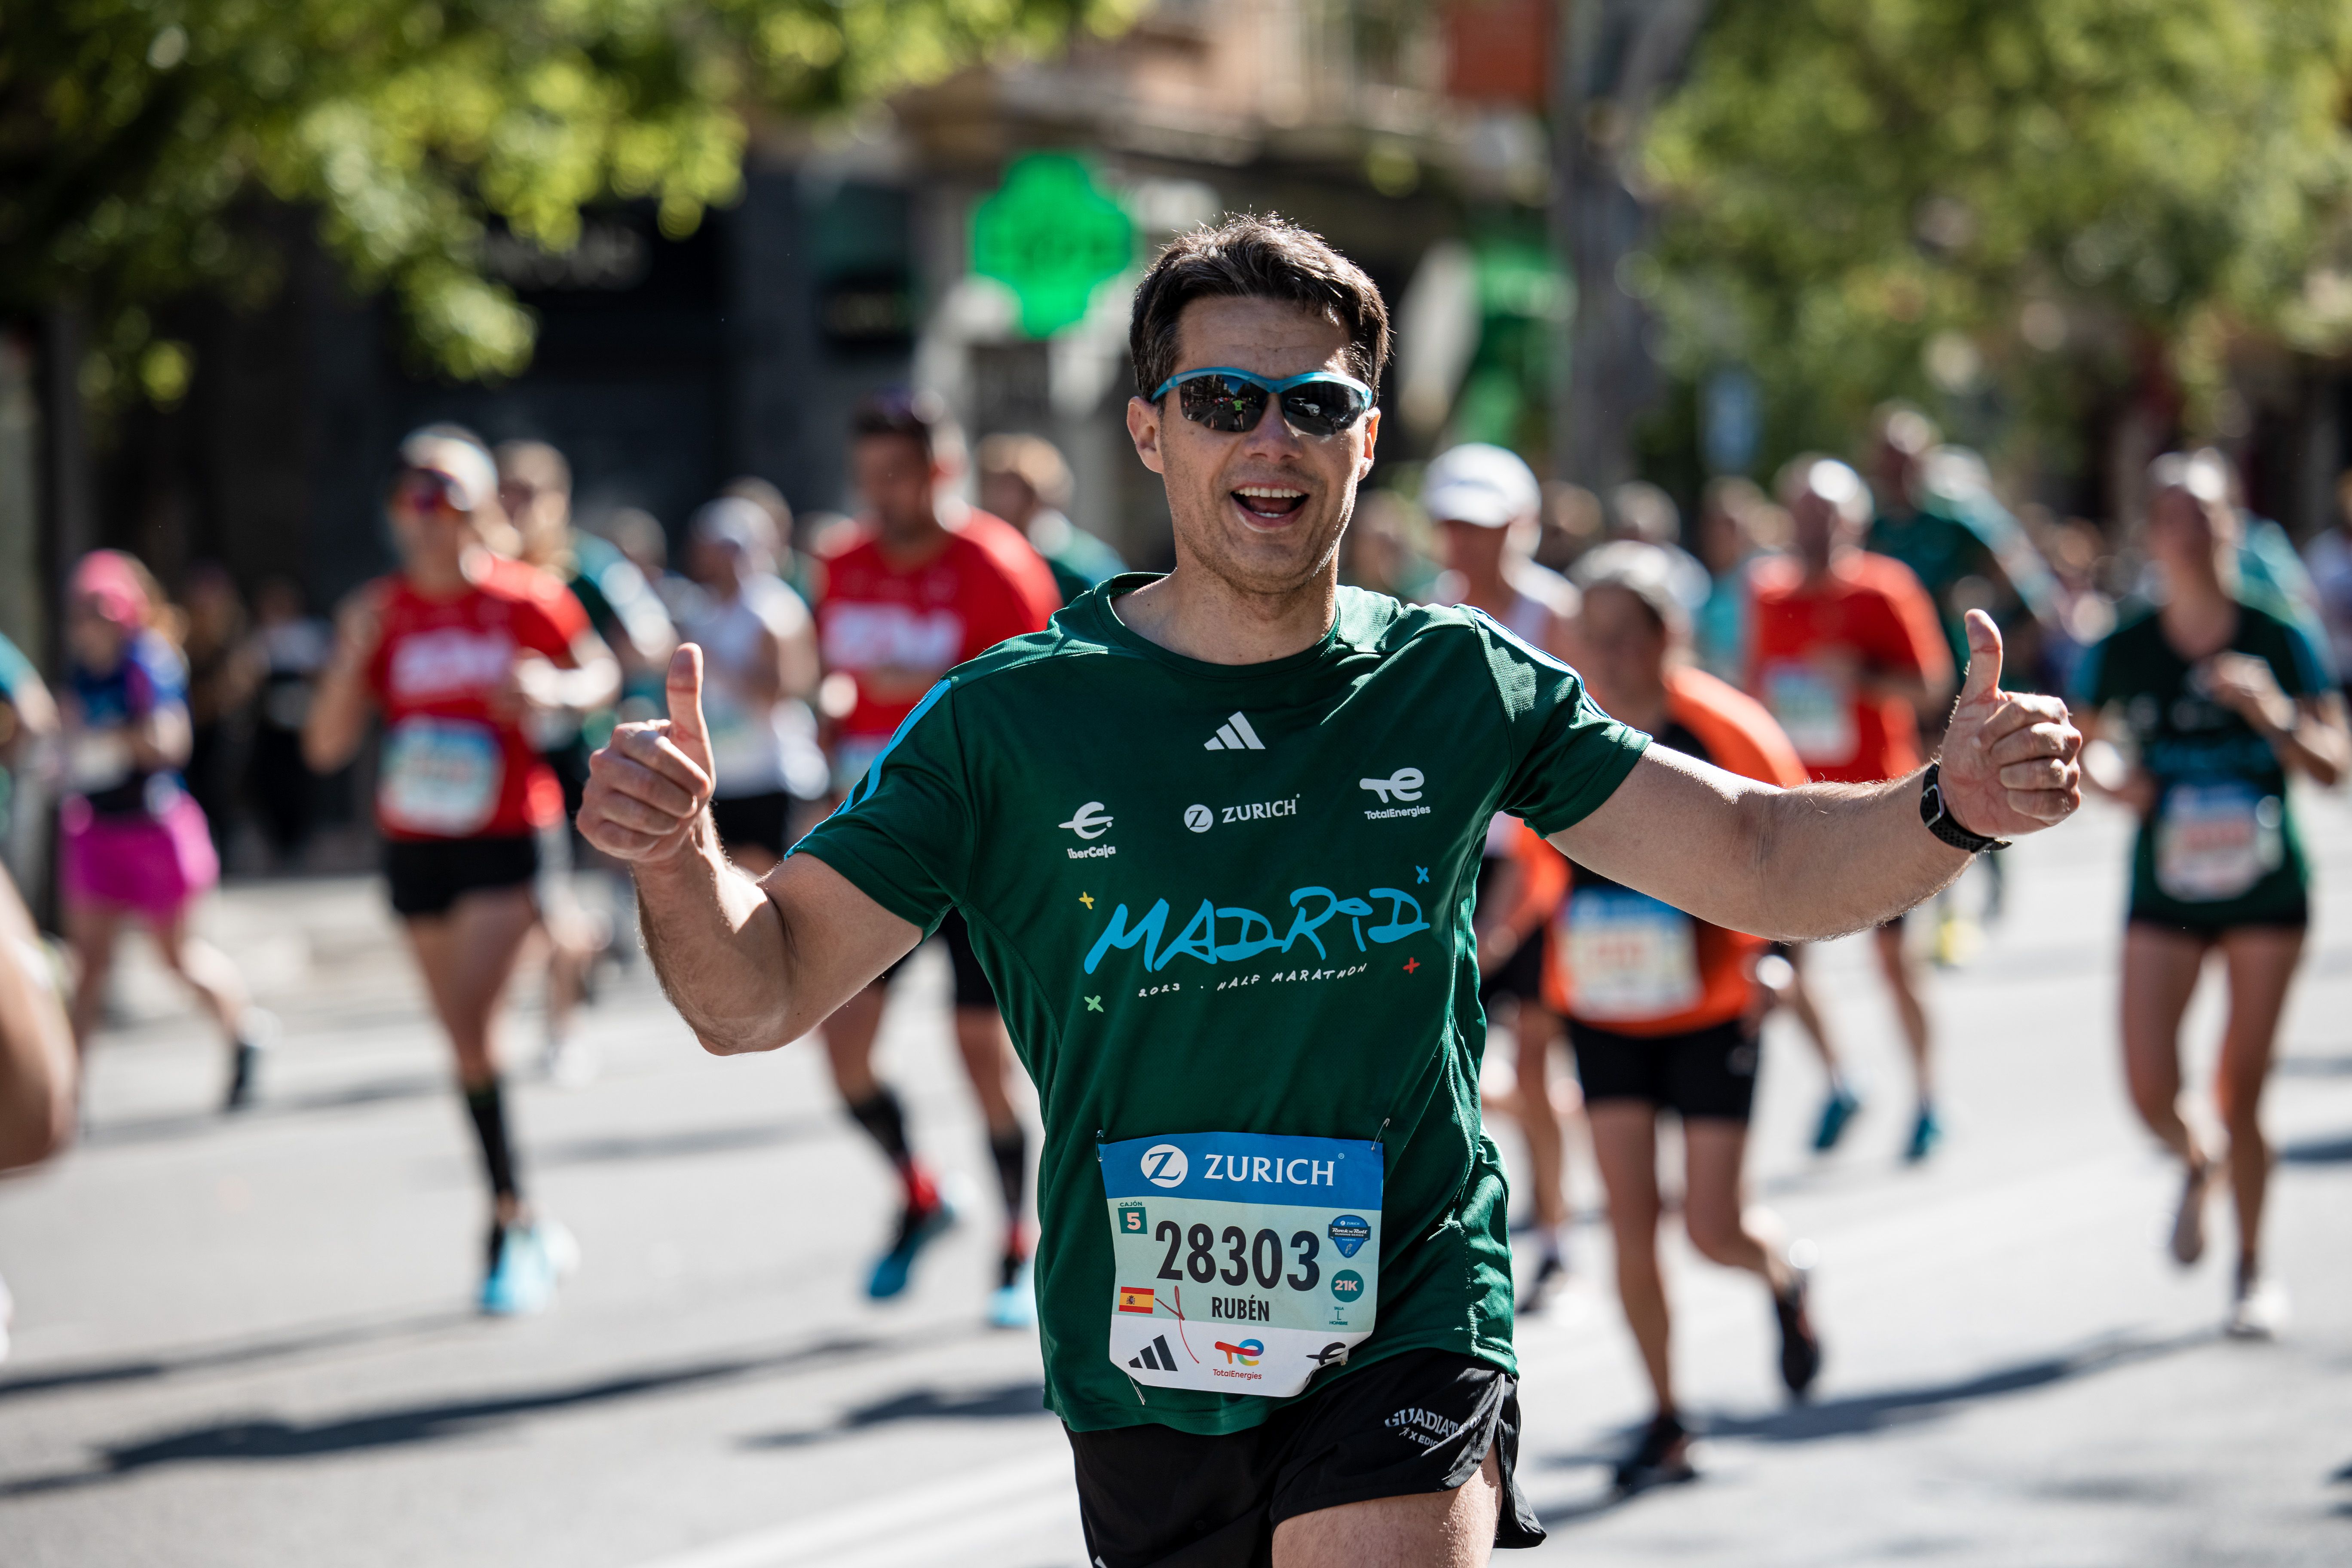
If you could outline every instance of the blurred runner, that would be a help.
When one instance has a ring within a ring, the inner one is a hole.
[[[1765,942],[1706,923],[1581,866],[1571,866],[1571,889],[1558,915],[1547,994],[1566,1016],[1612,1221],[1620,1297],[1657,1403],[1653,1421],[1614,1474],[1620,1490],[1690,1478],[1689,1433],[1681,1421],[1672,1379],[1669,1313],[1655,1247],[1662,1213],[1654,1124],[1669,1110],[1681,1119],[1686,1164],[1682,1218],[1694,1247],[1711,1261],[1755,1273],[1769,1289],[1780,1333],[1780,1373],[1792,1394],[1803,1397],[1820,1370],[1822,1350],[1808,1316],[1806,1279],[1747,1218],[1742,1170],[1768,995],[1754,975]],[[1605,711],[1664,745],[1743,776],[1790,788],[1807,783],[1805,768],[1768,713],[1744,694],[1685,663],[1690,623],[1673,585],[1673,563],[1654,546],[1623,542],[1601,546],[1580,563],[1591,691]]]
[[[532,1215],[517,1177],[494,1041],[498,1015],[520,953],[540,917],[536,890],[542,830],[562,822],[562,788],[526,731],[533,714],[591,711],[613,700],[618,669],[575,600],[553,576],[487,548],[484,535],[505,532],[490,454],[459,427],[433,425],[404,439],[386,503],[402,568],[355,591],[339,611],[336,651],[312,704],[303,740],[311,768],[327,773],[349,762],[365,737],[373,710],[385,722],[376,802],[390,894],[452,1047],[469,1118],[480,1143],[492,1199],[481,1310],[501,1316],[543,1310],[576,1254],[567,1232]]]
[[[1760,697],[1815,781],[1859,784],[1903,776],[1921,765],[1916,713],[1951,694],[1951,663],[1928,599],[1907,567],[1859,547],[1869,512],[1869,493],[1851,467],[1832,459],[1801,457],[1784,468],[1779,489],[1793,521],[1795,556],[1757,563],[1753,692]],[[1943,1131],[1934,1105],[1929,1025],[1921,994],[1925,975],[1905,942],[1906,916],[1879,926],[1874,942],[1914,1064],[1917,1103],[1905,1157],[1916,1163],[1932,1152]],[[1833,1077],[1817,1132],[1816,1149],[1832,1146],[1860,1103],[1850,1085]]]
[[[73,1136],[78,1089],[78,1063],[72,1031],[60,1001],[58,970],[5,869],[0,868],[0,1173],[36,1163],[61,1150]],[[14,1302],[5,1279],[0,1278],[0,1362],[5,1362],[10,1350]]]
[[[247,658],[260,679],[248,769],[248,795],[280,869],[299,864],[308,847],[316,813],[317,784],[302,760],[301,734],[320,670],[324,669],[333,647],[333,630],[323,619],[308,614],[301,588],[290,577],[276,576],[263,580],[256,594],[256,626]]]
[[[187,626],[184,650],[187,664],[191,746],[184,774],[189,793],[205,813],[217,855],[227,857],[236,823],[239,766],[248,731],[247,709],[258,681],[249,658],[247,611],[234,578],[218,561],[197,561],[188,569],[182,594]]]
[[[824,664],[854,683],[854,698],[834,740],[834,790],[846,794],[890,744],[894,731],[946,671],[1007,637],[1044,629],[1059,599],[1046,564],[1008,523],[956,500],[947,490],[961,457],[960,437],[936,397],[896,391],[867,399],[854,413],[852,472],[869,511],[852,544],[827,561],[827,589],[818,613]],[[956,1040],[985,1119],[1006,1216],[998,1289],[990,1304],[991,1321],[1011,1327],[1034,1321],[1029,1238],[1024,1216],[1028,1142],[1011,1097],[1014,1059],[993,988],[982,969],[961,916],[951,911],[939,928],[952,963]],[[868,1279],[868,1294],[880,1300],[901,1293],[920,1249],[953,1224],[957,1215],[911,1143],[900,1100],[875,1070],[872,1057],[887,989],[903,958],[837,1010],[823,1026],[829,1063],[849,1112],[888,1158],[903,1184],[903,1207],[891,1241]]]
[[[689,563],[699,593],[684,614],[683,635],[704,648],[706,715],[718,777],[712,809],[715,828],[730,858],[756,878],[782,858],[794,837],[798,803],[819,801],[826,794],[826,767],[807,700],[816,689],[819,673],[814,622],[801,596],[772,573],[768,515],[748,500],[724,497],[703,505],[689,525]]]
[[[979,443],[977,458],[980,504],[983,510],[1006,521],[1023,533],[1050,568],[1063,604],[1073,602],[1088,588],[1127,569],[1118,552],[1090,532],[1077,527],[1066,513],[1073,487],[1069,469],[1060,451],[1044,438],[1031,435],[992,435]]]
[[[1560,1125],[1550,1092],[1552,1054],[1561,1037],[1559,1021],[1542,998],[1542,980],[1550,915],[1566,886],[1558,853],[1528,833],[1518,819],[1499,812],[1489,822],[1478,876],[1474,928],[1478,932],[1482,1007],[1507,1021],[1514,1036],[1523,1130],[1528,1142],[1538,1231],[1537,1273],[1520,1298],[1520,1310],[1536,1313],[1566,1279],[1564,1244],[1569,1217]],[[1433,589],[1433,602],[1478,608],[1532,645],[1570,664],[1580,661],[1575,641],[1579,595],[1570,581],[1535,563],[1530,552],[1540,525],[1541,489],[1531,468],[1515,453],[1495,445],[1467,442],[1441,453],[1425,468],[1420,500],[1435,531],[1444,568]]]
[[[82,557],[69,583],[67,629],[69,662],[63,711],[69,790],[61,808],[59,883],[79,972],[71,1013],[78,1046],[85,1055],[99,1025],[121,923],[133,916],[147,927],[165,963],[191,987],[223,1031],[233,1057],[224,1109],[238,1110],[251,1100],[268,1019],[249,1005],[243,979],[231,959],[189,930],[193,907],[219,879],[219,864],[203,812],[183,784],[179,771],[190,751],[184,657],[158,626],[164,619],[143,569],[121,552],[103,549]]]
[[[10,639],[0,634],[0,866],[22,884],[34,879],[29,868],[45,865],[33,840],[40,827],[38,777],[48,767],[48,742],[59,732],[60,718],[54,698],[34,665]]]
[[[2344,704],[2311,641],[2289,621],[2248,601],[2232,579],[2237,522],[2221,466],[2203,456],[2168,455],[2151,466],[2146,548],[2167,592],[2162,607],[2128,619],[2086,656],[2080,674],[2084,719],[2130,743],[2131,765],[2109,755],[2093,781],[2139,815],[2122,971],[2122,1031],[2126,1075],[2137,1111],[2186,1168],[2170,1250],[2185,1268],[2202,1256],[2206,1194],[2225,1163],[2236,1209],[2239,1247],[2231,1334],[2267,1338],[2286,1321],[2285,1291],[2261,1268],[2261,1224],[2272,1156],[2259,1117],[2276,1031],[2309,926],[2311,876],[2286,786],[2292,773],[2331,786],[2352,763]],[[2229,1137],[2225,1152],[2212,1152],[2180,1115],[2179,1026],[2210,952],[2218,948],[2227,974],[2229,1005],[2213,1092]]]
[[[1679,508],[1663,488],[1644,480],[1633,480],[1620,485],[1611,493],[1606,531],[1609,540],[1648,543],[1662,551],[1671,564],[1673,589],[1685,608],[1695,615],[1711,595],[1711,576],[1706,564],[1681,546],[1682,530]]]
[[[761,512],[765,523],[759,535],[772,560],[767,570],[794,592],[806,606],[822,598],[825,573],[822,560],[796,544],[794,514],[782,490],[771,481],[755,476],[742,476],[731,480],[719,490],[719,498],[749,501]]]

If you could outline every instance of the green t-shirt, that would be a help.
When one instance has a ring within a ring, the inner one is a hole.
[[[2204,929],[2302,920],[2307,908],[2308,866],[2289,802],[2284,772],[2270,743],[2238,713],[2206,696],[2201,673],[2172,647],[2154,609],[2123,624],[2085,655],[2077,675],[2082,702],[2090,709],[2120,708],[2144,768],[2158,785],[2157,812],[2141,825],[2134,851],[2130,916]],[[2298,699],[2331,689],[2315,647],[2301,629],[2258,606],[2242,603],[2229,648],[2263,659],[2284,693]]]
[[[1508,810],[1548,835],[1575,824],[1613,793],[1649,742],[1595,708],[1576,672],[1473,609],[1407,606],[1381,595],[1342,587],[1334,626],[1313,648],[1263,665],[1219,666],[1179,657],[1130,632],[1109,606],[1152,578],[1129,574],[1084,594],[1043,633],[1009,640],[953,671],[919,704],[841,808],[799,844],[887,908],[927,931],[960,909],[1043,1108],[1037,1276],[1048,1405],[1076,1430],[1156,1423],[1213,1435],[1264,1422],[1279,1401],[1135,1384],[1107,1356],[1117,1281],[1097,1142],[1206,1131],[1380,1141],[1386,1152],[1377,1325],[1349,1366],[1424,1347],[1454,1351],[1512,1370],[1510,1262],[1501,1160],[1479,1125],[1478,1076],[1485,1038],[1470,914],[1488,820]]]

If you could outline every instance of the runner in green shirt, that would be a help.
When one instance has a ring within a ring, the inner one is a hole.
[[[2310,875],[2286,783],[2293,773],[2330,786],[2352,765],[2344,707],[2314,639],[2292,621],[2258,605],[2235,571],[2242,518],[2228,503],[2228,479],[2216,455],[2174,453],[2150,466],[2146,548],[2166,588],[2163,605],[2127,621],[2086,654],[2078,674],[2087,728],[2095,734],[2114,717],[2133,752],[2131,765],[2095,751],[2093,784],[2138,815],[2121,976],[2124,1063],[2136,1110],[2184,1166],[2170,1250],[2185,1268],[2203,1255],[2208,1191],[2226,1161],[2239,1240],[2234,1300],[2225,1328],[2235,1337],[2270,1337],[2285,1321],[2284,1289],[2262,1269],[2259,1237],[2272,1154],[2260,1125],[2260,1104],[2278,1023],[2305,942]],[[2215,1099],[2228,1129],[2227,1153],[2213,1152],[2180,1117],[2179,1027],[2210,952],[2221,951],[2228,976],[2228,1019],[2215,1075]]]
[[[1041,1098],[1039,1316],[1048,1401],[1070,1429],[1089,1554],[1101,1563],[1473,1563],[1542,1534],[1513,1477],[1517,1423],[1504,1175],[1477,1118],[1480,1017],[1471,896],[1487,821],[1497,809],[1522,816],[1580,863],[1723,926],[1800,940],[1866,928],[1951,879],[1989,832],[2032,832],[2074,809],[2076,736],[2058,701],[2000,692],[1997,631],[1982,618],[1941,780],[1780,792],[1664,751],[1598,710],[1573,670],[1472,609],[1413,607],[1336,584],[1336,549],[1379,435],[1370,385],[1387,352],[1387,311],[1370,280],[1317,237],[1275,218],[1244,217],[1175,240],[1138,289],[1129,430],[1140,458],[1167,482],[1178,564],[1170,575],[1115,577],[1055,618],[951,672],[911,714],[839,810],[761,884],[730,869],[710,838],[696,649],[672,666],[669,722],[624,728],[597,760],[583,830],[635,867],[649,945],[673,999],[712,1052],[772,1049],[799,1037],[947,915],[961,910]]]

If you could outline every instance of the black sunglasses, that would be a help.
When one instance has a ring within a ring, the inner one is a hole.
[[[1331,371],[1316,371],[1287,378],[1271,379],[1234,367],[1210,367],[1181,373],[1162,383],[1150,395],[1155,402],[1171,389],[1177,390],[1179,408],[1186,418],[1221,433],[1242,433],[1256,428],[1271,400],[1279,399],[1286,423],[1303,435],[1328,438],[1354,425],[1373,406],[1374,394],[1366,384]]]

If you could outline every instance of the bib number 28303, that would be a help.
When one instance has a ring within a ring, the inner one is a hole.
[[[1247,1133],[1194,1133],[1136,1139],[1099,1146],[1117,1272],[1108,1313],[1108,1356],[1127,1376],[1148,1385],[1276,1397],[1298,1394],[1318,1370],[1345,1362],[1351,1348],[1370,1335],[1377,1311],[1383,1150],[1376,1142]]]

